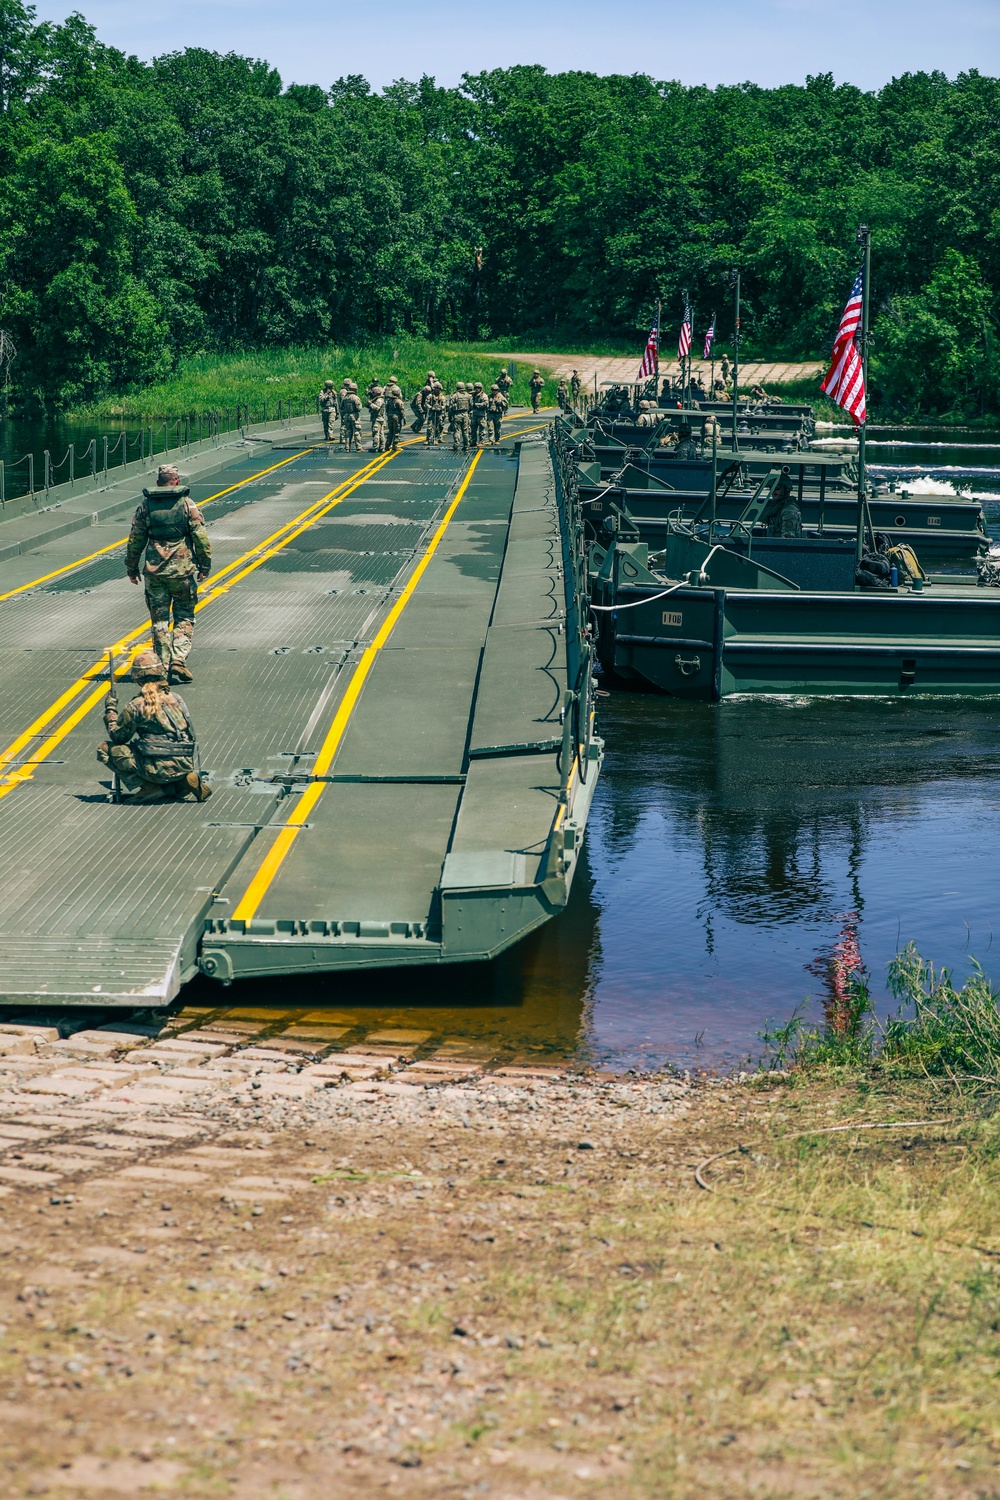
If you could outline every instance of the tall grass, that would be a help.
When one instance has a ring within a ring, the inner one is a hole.
[[[888,966],[888,987],[898,1003],[896,1011],[883,1021],[875,1013],[866,972],[859,968],[843,978],[844,1005],[820,1027],[804,1019],[798,1009],[786,1023],[761,1032],[771,1066],[805,1068],[826,1065],[871,1069],[908,1075],[955,1075],[1000,1084],[1000,995],[975,959],[970,977],[959,988],[946,968],[936,970],[911,941],[894,958]]]
[[[393,373],[408,397],[420,387],[432,367],[447,390],[453,390],[457,380],[482,381],[488,390],[503,364],[494,353],[402,337],[353,345],[303,346],[243,353],[200,355],[183,361],[174,375],[154,385],[109,396],[72,414],[84,417],[170,417],[249,404],[255,414],[266,402],[275,413],[278,400],[293,402],[293,409],[300,410],[303,399],[313,411],[316,395],[325,379],[334,379],[338,386],[346,375],[354,379],[362,391],[375,375],[385,382]],[[528,404],[528,380],[533,370],[518,360],[511,404]],[[551,380],[542,400],[547,404],[554,402],[555,384]]]

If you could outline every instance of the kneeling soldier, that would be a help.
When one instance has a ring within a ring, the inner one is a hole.
[[[150,650],[135,657],[132,676],[143,690],[120,711],[112,693],[106,698],[104,718],[109,740],[98,745],[97,758],[116,772],[131,800],[142,803],[181,799],[189,795],[202,803],[212,794],[195,766],[196,744],[194,730],[186,703],[166,686],[166,673],[158,656]]]
[[[211,567],[211,548],[203,515],[190,497],[190,490],[181,484],[177,468],[165,463],[159,469],[156,489],[143,489],[143,498],[134,515],[126,551],[126,573],[133,584],[139,583],[140,560],[145,552],[144,574],[146,603],[150,613],[154,648],[172,682],[192,682],[187,660],[192,642],[199,583],[208,577]]]

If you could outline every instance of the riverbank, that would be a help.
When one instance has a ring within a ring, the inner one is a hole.
[[[258,350],[244,353],[203,355],[183,361],[176,372],[164,381],[132,393],[118,393],[72,411],[71,416],[89,418],[171,417],[249,404],[252,420],[259,420],[265,401],[272,416],[276,413],[278,401],[289,403],[294,414],[299,414],[305,401],[309,412],[314,411],[317,393],[326,379],[334,379],[338,387],[346,375],[356,380],[362,394],[370,380],[377,376],[383,383],[394,373],[407,395],[419,389],[431,367],[448,390],[459,380],[483,382],[488,390],[504,362],[495,354],[461,346],[399,337],[352,345],[330,345]],[[531,370],[521,366],[511,392],[512,404],[528,405]]]
[[[279,1049],[226,1050],[220,1032],[190,1027],[148,1050],[151,1082],[141,1077],[142,1050],[128,1052],[131,1082],[107,1077],[122,1061],[47,1073],[49,1097],[17,1115],[6,1061],[2,1132],[22,1141],[3,1179],[3,1447],[12,1494],[133,1494],[148,1486],[183,1494],[304,1499],[362,1495],[544,1497],[798,1494],[908,1500],[916,1492],[967,1500],[990,1491],[1000,1436],[991,1413],[1000,1297],[996,1117],[950,1087],[817,1070],[720,1083],[508,1067],[484,1073],[457,1058],[408,1064],[353,1053],[318,1086],[314,1062],[289,1075]],[[63,1169],[57,1188],[41,1184],[41,1158]],[[186,1066],[162,1058],[172,1045],[188,1046]],[[102,1090],[68,1082],[104,1070]],[[34,1087],[24,1055],[20,1089]]]

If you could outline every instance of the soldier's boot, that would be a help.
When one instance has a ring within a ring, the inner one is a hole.
[[[193,682],[193,675],[186,663],[186,662],[176,659],[171,662],[169,670],[169,680],[170,684],[181,683],[187,684]]]
[[[141,804],[157,803],[171,799],[168,789],[160,784],[149,782],[142,782],[137,790],[133,792],[126,789],[125,793],[130,803]]]
[[[170,663],[173,653],[173,633],[169,623],[155,620],[152,623],[152,636],[154,649],[165,669],[169,670]]]
[[[178,788],[180,796],[185,796],[189,793],[193,795],[196,801],[204,803],[212,794],[212,790],[197,771],[188,772]]]

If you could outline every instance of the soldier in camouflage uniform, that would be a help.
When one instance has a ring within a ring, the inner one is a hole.
[[[689,424],[683,423],[678,426],[678,441],[674,456],[680,459],[694,459],[700,456],[697,442],[692,435],[692,430]]]
[[[491,389],[488,404],[488,418],[492,433],[492,442],[497,445],[501,442],[503,418],[508,408],[508,402],[506,396],[496,382]]]
[[[508,399],[509,405],[509,394],[514,382],[508,370],[505,366],[499,373],[495,382],[504,396]]]
[[[339,411],[337,396],[333,380],[326,380],[319,396],[319,405],[323,426],[324,439],[331,442],[334,437],[332,428]]]
[[[572,400],[574,405],[578,402],[582,386],[582,381],[577,370],[573,369],[570,380],[570,388]]]
[[[146,602],[150,613],[154,647],[172,683],[193,681],[186,661],[191,648],[199,584],[211,571],[211,548],[204,519],[175,467],[166,463],[159,468],[157,484],[154,490],[143,489],[143,498],[134,515],[126,551],[126,572],[132,584],[139,584],[141,560],[145,551],[144,577]]]
[[[533,373],[529,383],[530,390],[531,406],[532,411],[537,413],[540,406],[541,394],[545,383],[540,371],[536,369]]]
[[[385,398],[386,426],[386,446],[394,452],[400,448],[400,435],[405,423],[405,406],[401,390],[393,378],[386,389]]]
[[[458,382],[451,402],[453,429],[453,451],[459,451],[459,439],[461,439],[461,451],[468,451],[470,443],[470,422],[471,398],[464,382]]]
[[[444,420],[446,411],[446,402],[442,385],[435,380],[425,404],[425,415],[427,423],[427,436],[426,440],[428,445],[441,445],[443,441]]]
[[[386,440],[385,398],[382,387],[375,381],[368,386],[367,399],[371,428],[371,452],[381,452],[385,450]]]
[[[345,381],[346,392],[341,400],[341,438],[346,452],[361,451],[360,432],[360,424],[362,405],[355,383],[351,381]]]
[[[212,794],[196,767],[196,739],[189,712],[182,698],[166,687],[166,673],[158,655],[150,651],[136,656],[131,674],[143,690],[120,711],[111,694],[106,698],[104,717],[109,740],[98,745],[97,759],[117,772],[125,791],[135,803],[181,799],[189,795],[202,803]]]
[[[488,414],[489,402],[481,382],[474,382],[471,405],[470,441],[473,447],[484,447],[488,442]]]
[[[568,386],[565,377],[560,379],[557,389],[556,398],[558,407],[564,412],[569,408],[570,402]]]

